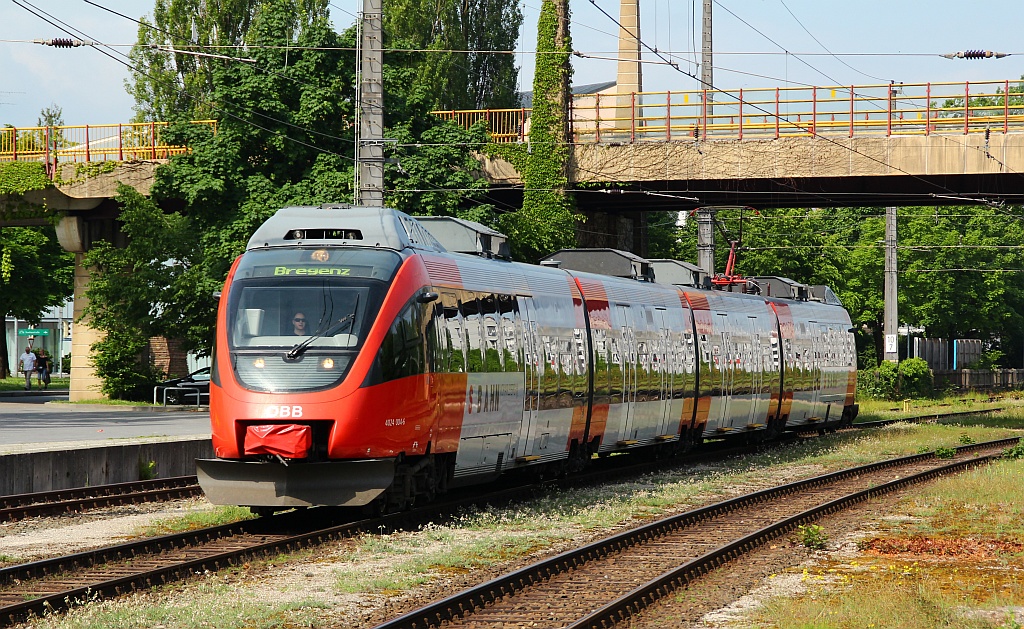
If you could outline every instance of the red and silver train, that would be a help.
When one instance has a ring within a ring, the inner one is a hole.
[[[486,482],[519,470],[548,474],[582,469],[593,456],[636,450],[682,450],[710,438],[767,439],[791,428],[829,428],[853,422],[856,354],[849,315],[828,290],[828,299],[789,299],[661,283],[448,251],[419,220],[392,209],[328,207],[282,209],[260,227],[230,270],[219,304],[210,399],[214,458],[197,461],[201,485],[212,503],[253,506],[259,511],[310,505],[376,506],[396,510],[455,486]]]

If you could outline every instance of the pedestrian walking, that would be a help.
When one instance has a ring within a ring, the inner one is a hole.
[[[40,348],[38,351],[36,369],[39,387],[43,389],[47,389],[50,382],[50,378],[51,360],[48,354],[44,348]]]
[[[25,391],[31,391],[31,379],[32,375],[36,370],[37,359],[35,354],[32,352],[30,347],[26,347],[24,352],[19,358],[21,370],[25,373]]]

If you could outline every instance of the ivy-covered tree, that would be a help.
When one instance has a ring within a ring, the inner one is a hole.
[[[569,27],[570,17],[568,0],[543,0],[538,21],[538,38],[534,83],[534,93],[528,145],[490,145],[489,151],[508,159],[522,176],[524,188],[522,209],[503,215],[499,224],[508,235],[514,255],[521,260],[535,261],[543,254],[575,245],[575,226],[579,217],[575,212],[574,200],[568,191],[571,136],[568,115],[572,69],[570,62],[572,47]]]

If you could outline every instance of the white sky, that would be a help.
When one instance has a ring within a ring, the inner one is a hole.
[[[1024,3],[1020,0],[991,0],[982,4],[944,0],[860,0],[854,3],[829,0],[719,0],[714,9],[715,85],[723,89],[783,86],[788,81],[799,84],[874,84],[892,79],[909,83],[1017,79],[1024,75],[1024,46],[1019,35],[1024,19]],[[123,86],[128,68],[90,48],[62,49],[10,41],[68,36],[9,0],[0,0],[0,123],[33,126],[40,110],[54,102],[63,108],[65,124],[98,124],[126,122],[132,117],[132,102]],[[695,66],[685,59],[699,60],[701,0],[641,0],[641,38],[653,48],[674,52],[681,69],[700,75]],[[36,6],[85,33],[89,38],[110,44],[133,44],[138,25],[79,0],[27,0]],[[617,26],[588,0],[572,0],[572,35],[576,51],[615,57]],[[698,82],[665,66],[644,65],[644,89],[650,91],[698,89]],[[616,62],[574,58],[575,84],[615,80]],[[948,60],[938,57],[899,56],[893,53],[935,55],[967,49],[984,49],[1015,54],[1000,60]],[[519,50],[535,50],[536,18],[540,0],[524,0],[525,21]],[[332,14],[339,30],[348,26],[362,6],[360,0],[331,0]],[[152,9],[148,0],[93,0],[103,6],[136,17]],[[521,68],[521,89],[531,90],[534,56],[523,52],[516,57]],[[617,0],[596,0],[598,6],[618,18]],[[792,55],[726,53],[781,53],[783,48],[793,53],[819,53],[823,56],[801,56],[811,68]],[[826,53],[805,28],[833,53],[859,53],[840,57],[851,68]],[[760,77],[730,72],[726,69],[764,75]],[[728,13],[727,8],[747,22],[750,27]],[[803,28],[787,10],[786,6],[801,20]],[[752,26],[777,43],[759,35]],[[645,52],[644,59],[656,59]]]

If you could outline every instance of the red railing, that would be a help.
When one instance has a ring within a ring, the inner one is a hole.
[[[994,131],[1024,130],[1024,80],[1003,80],[962,83],[929,83],[846,86],[820,86],[754,89],[582,94],[573,96],[571,119],[574,140],[579,143],[641,142],[704,139],[770,139],[819,136],[839,137],[984,133]],[[483,120],[494,142],[524,142],[529,138],[530,109],[437,111],[433,114],[467,128]]]
[[[37,161],[46,163],[49,171],[53,173],[53,166],[58,163],[73,162],[150,160],[163,159],[188,151],[187,147],[163,142],[162,133],[169,125],[165,122],[148,122],[101,125],[74,125],[35,127],[12,127],[0,128],[0,161]],[[216,133],[216,120],[193,121],[193,124],[209,126]]]

